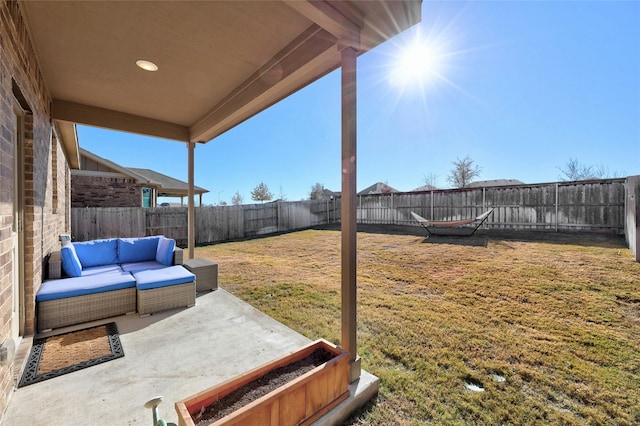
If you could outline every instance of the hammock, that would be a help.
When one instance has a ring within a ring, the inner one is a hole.
[[[493,211],[495,209],[491,208],[491,209],[477,217],[472,219],[457,220],[451,221],[430,221],[420,216],[413,212],[411,214],[427,231],[431,235],[449,235],[470,236],[474,234],[476,230],[480,227]]]

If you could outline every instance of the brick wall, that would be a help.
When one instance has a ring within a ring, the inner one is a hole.
[[[72,175],[71,182],[72,198],[72,207],[142,207],[142,187],[136,185],[135,180],[128,178],[81,175]]]
[[[51,100],[39,70],[34,51],[30,43],[26,25],[22,17],[20,6],[16,1],[0,0],[0,345],[11,338],[12,308],[14,297],[22,298],[25,323],[20,334],[29,335],[34,333],[35,307],[35,295],[43,278],[43,266],[49,253],[59,248],[58,234],[69,231],[69,172],[64,153],[53,137],[49,107]],[[23,250],[22,267],[19,267],[19,259],[14,258],[13,243],[14,225],[14,193],[18,188],[23,196],[23,233],[22,244]],[[0,424],[14,386],[14,365],[0,366]],[[18,130],[15,125],[14,108],[16,96],[21,107],[27,110],[24,114],[23,150],[22,157],[14,141]],[[14,271],[19,271],[23,278],[24,288],[22,292],[14,293],[13,282]],[[16,160],[21,157],[23,161],[21,176],[17,182],[14,178]]]

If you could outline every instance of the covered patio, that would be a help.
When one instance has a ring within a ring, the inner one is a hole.
[[[152,423],[152,411],[143,407],[145,402],[157,396],[165,396],[159,408],[161,417],[169,422],[178,423],[174,403],[297,349],[308,343],[308,339],[255,309],[224,290],[220,289],[209,293],[200,294],[193,308],[169,311],[142,318],[136,314],[123,316],[65,329],[56,330],[51,334],[116,321],[125,356],[105,363],[17,389],[5,414],[4,423],[10,425],[85,425],[92,424],[143,425]],[[337,424],[376,394],[379,379],[363,371],[362,376],[350,385],[351,396],[319,420],[315,424]]]
[[[108,2],[28,2],[23,3],[43,74],[52,95],[52,117],[61,129],[62,142],[70,152],[77,151],[75,132],[68,129],[78,123],[186,142],[188,151],[188,258],[193,258],[195,237],[194,184],[194,158],[196,143],[205,143],[335,69],[342,68],[342,287],[343,299],[342,346],[351,353],[350,381],[356,380],[360,373],[356,339],[356,261],[357,57],[420,21],[420,1],[276,1],[272,2],[138,2],[123,4]]]
[[[43,89],[50,97],[50,120],[70,168],[80,168],[76,123],[183,142],[188,151],[188,243],[185,258],[193,259],[195,242],[194,158],[197,144],[211,142],[218,136],[334,70],[341,68],[341,111],[342,115],[341,148],[342,207],[341,278],[342,307],[341,345],[350,355],[348,383],[356,384],[362,376],[357,345],[356,264],[357,57],[421,21],[421,0],[322,1],[96,2],[19,2],[19,12],[24,18],[27,37],[35,52]],[[35,408],[28,388],[17,392],[10,403],[9,420],[31,415],[25,407],[33,407],[51,424],[53,418],[43,413],[49,404],[54,412],[62,406],[51,402],[59,397],[74,402],[75,387],[91,400],[88,409],[77,404],[77,417],[97,412],[96,404],[106,407],[100,420],[128,417],[130,423],[138,422],[137,407],[155,393],[166,394],[169,401],[188,393],[186,387],[201,390],[203,383],[190,377],[203,374],[197,363],[214,361],[226,367],[216,374],[228,375],[267,360],[306,341],[287,329],[278,338],[270,332],[242,343],[242,332],[226,333],[248,317],[273,324],[271,320],[256,313],[235,314],[204,302],[229,296],[222,291],[199,298],[195,308],[161,319],[157,316],[145,321],[124,318],[121,328],[125,346],[141,347],[141,359],[173,360],[137,369],[134,348],[125,360],[115,361],[123,365],[121,380],[113,375],[113,366],[97,368],[96,372],[80,372],[87,380],[74,381],[67,392],[61,387],[45,383],[37,385],[47,396],[40,408]],[[163,333],[155,333],[158,321],[176,321],[176,331],[162,324]],[[208,351],[224,347],[224,354],[211,355]],[[127,388],[144,400],[127,397]],[[37,292],[40,282],[33,282],[26,285]],[[27,343],[30,329],[20,326]],[[35,316],[33,304],[24,315]],[[149,381],[139,376],[153,373]],[[122,394],[122,401],[110,398]],[[144,351],[154,351],[155,359]],[[215,343],[226,338],[225,345]],[[254,324],[259,330],[266,325]]]

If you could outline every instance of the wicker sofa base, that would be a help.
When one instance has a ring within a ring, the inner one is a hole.
[[[41,302],[37,302],[37,310],[38,332],[52,329],[110,317],[136,312],[136,287],[124,289],[59,299]]]
[[[188,283],[143,290],[137,290],[137,307],[138,313],[142,316],[158,312],[181,307],[190,307],[195,305],[196,287],[195,281]]]

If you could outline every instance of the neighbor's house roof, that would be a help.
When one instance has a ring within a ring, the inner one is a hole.
[[[360,55],[421,21],[421,0],[317,1],[280,1],[203,1],[199,2],[163,1],[158,2],[74,1],[20,1],[19,6],[23,12],[44,82],[51,96],[51,115],[71,166],[77,168],[79,157],[75,123],[89,125],[187,142],[207,142],[339,67],[343,47],[352,47]],[[138,60],[152,61],[160,68],[155,72],[144,71],[135,65]]]
[[[326,188],[323,188],[318,197],[317,200],[327,200],[335,198],[340,197],[341,193],[339,192],[332,191]]]
[[[414,192],[438,190],[438,188],[432,185],[428,184],[414,189],[409,192]]]
[[[486,187],[502,186],[517,185],[524,185],[524,182],[514,179],[498,179],[494,180],[489,180],[472,182],[472,183],[468,185],[469,188]]]
[[[84,149],[80,148],[79,151],[80,157],[80,169],[70,171],[74,175],[81,175],[104,176],[117,174],[126,176],[132,179],[138,184],[156,188],[158,196],[177,197],[188,196],[188,185],[187,183],[149,169],[125,167],[99,156]],[[206,189],[195,186],[193,191],[199,195],[210,191]]]
[[[321,195],[323,199],[328,199],[336,197],[338,197],[342,194],[341,193],[340,191],[334,191],[324,188],[322,191]]]
[[[357,193],[357,195],[381,194],[399,192],[399,191],[392,187],[382,182],[378,182],[364,189]]]
[[[163,197],[177,197],[188,196],[188,185],[187,183],[171,177],[149,169],[135,168],[130,167],[127,169],[147,179],[157,186],[158,196]],[[209,190],[196,186],[194,186],[194,190],[195,194],[201,194],[209,192]]]

